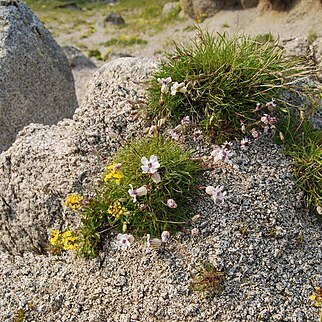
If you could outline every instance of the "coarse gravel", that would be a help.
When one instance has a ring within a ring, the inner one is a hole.
[[[203,190],[197,199],[190,202],[191,216],[200,215],[201,219],[171,238],[169,243],[163,248],[146,254],[143,240],[137,239],[127,251],[117,251],[111,242],[106,244],[100,258],[93,260],[77,259],[71,254],[55,256],[26,253],[22,256],[15,256],[2,252],[0,256],[0,321],[16,321],[19,312],[25,312],[25,321],[167,321],[171,322],[194,321],[248,321],[319,321],[319,312],[308,299],[314,290],[314,286],[321,286],[322,280],[321,252],[322,240],[321,226],[317,218],[302,207],[301,194],[296,189],[289,159],[283,154],[282,147],[274,144],[267,137],[253,143],[248,151],[241,151],[236,141],[231,163],[217,164],[212,169],[205,171],[200,180],[201,185],[223,185],[228,194],[224,205],[215,204]],[[193,276],[207,260],[224,274],[222,290],[212,297],[192,289]],[[191,228],[199,228],[200,235],[193,237],[189,234]],[[209,155],[206,147],[199,146],[199,155]]]

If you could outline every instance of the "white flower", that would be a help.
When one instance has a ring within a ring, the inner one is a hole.
[[[215,204],[219,203],[223,204],[227,193],[226,191],[223,191],[224,187],[222,186],[217,186],[215,187],[211,186],[207,186],[206,189],[206,193],[210,195],[213,200]]]
[[[175,96],[178,92],[182,93],[186,93],[187,91],[187,89],[184,83],[183,82],[179,83],[178,82],[174,82],[171,88],[171,95]]]
[[[163,243],[167,243],[169,241],[170,235],[169,231],[163,231],[161,235],[161,242]]]
[[[248,150],[250,144],[250,140],[247,138],[243,138],[240,143],[241,147],[241,150],[246,151]]]
[[[158,81],[161,85],[161,93],[166,94],[169,92],[169,84],[172,80],[171,76],[166,78],[159,78],[157,79]]]
[[[131,189],[128,190],[129,195],[133,198],[133,200],[134,204],[137,200],[137,197],[146,195],[147,194],[147,190],[145,186],[139,187],[141,188],[133,189],[133,185],[131,184],[129,185]]]
[[[167,202],[167,206],[170,208],[177,208],[177,206],[176,202],[172,199],[168,199]]]
[[[223,147],[216,146],[212,152],[211,151],[211,155],[214,159],[214,161],[215,163],[219,161],[227,162],[227,163],[231,162],[229,159],[234,153],[226,148],[221,148]]]
[[[116,245],[118,249],[120,249],[124,250],[128,248],[134,240],[134,237],[130,234],[123,234],[119,233],[117,236],[116,241]]]
[[[160,166],[159,162],[158,161],[157,156],[153,155],[151,155],[149,161],[146,157],[142,157],[141,160],[142,165],[141,168],[143,173],[153,174],[157,172],[159,170],[157,170]]]
[[[190,117],[188,116],[186,116],[182,118],[181,123],[183,125],[189,125],[190,123]]]

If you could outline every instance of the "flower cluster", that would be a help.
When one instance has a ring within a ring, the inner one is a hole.
[[[67,230],[64,232],[59,232],[59,230],[52,230],[51,234],[50,243],[54,251],[54,252],[59,253],[63,251],[67,251],[71,250],[73,251],[77,251],[78,247],[78,240],[77,235],[73,232],[69,230]]]
[[[172,96],[174,96],[178,93],[185,93],[187,92],[187,88],[185,84],[186,83],[180,82],[182,83],[174,82],[173,83],[171,87],[170,86],[172,82],[172,78],[170,77],[166,77],[168,78],[159,78],[157,79],[158,81],[161,85],[161,93],[164,94],[168,94],[170,90]]]
[[[121,170],[121,163],[115,163],[113,164],[108,166],[107,169],[108,171],[104,177],[103,179],[105,183],[106,182],[110,180],[114,180],[114,182],[119,185],[121,180],[124,176]]]
[[[211,196],[215,204],[219,203],[223,204],[225,200],[227,193],[226,191],[223,191],[224,187],[222,186],[217,186],[215,187],[211,186],[207,186],[206,189],[206,193]]]
[[[121,204],[119,201],[115,201],[117,202],[112,203],[109,207],[107,212],[113,216],[117,219],[119,219],[121,216],[126,210],[127,209],[123,206]]]
[[[83,197],[77,194],[72,194],[68,196],[64,203],[65,206],[75,211],[81,208],[81,203],[83,199]]]

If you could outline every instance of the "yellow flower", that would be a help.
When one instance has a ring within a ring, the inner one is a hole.
[[[64,203],[65,205],[73,210],[78,210],[81,206],[81,202],[83,199],[83,197],[77,194],[72,194],[68,196]]]
[[[70,250],[74,250],[74,251],[78,249],[78,242],[77,237],[74,233],[69,230],[66,230],[62,235],[63,249],[67,251]]]
[[[114,180],[116,184],[120,184],[121,179],[124,177],[124,176],[121,170],[120,171],[121,165],[120,163],[113,163],[107,167],[108,173],[104,176],[103,180],[106,182],[110,180]]]
[[[120,217],[124,212],[126,210],[125,207],[123,207],[119,201],[118,201],[111,204],[108,209],[108,213],[112,215],[117,219],[121,218]]]
[[[52,230],[51,233],[50,243],[52,246],[56,246],[58,242],[60,235],[59,231],[57,230]]]
[[[77,235],[73,232],[69,230],[66,230],[66,231],[62,233],[57,230],[53,230],[51,233],[50,245],[54,248],[55,252],[59,254],[60,253],[64,250],[66,251],[71,250],[77,251],[78,247],[78,242]]]
[[[309,299],[314,302],[314,306],[318,307],[322,307],[322,288],[320,287],[315,287],[315,293],[310,296]]]

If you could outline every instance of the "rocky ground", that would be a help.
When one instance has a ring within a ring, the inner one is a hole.
[[[61,122],[56,126],[31,125],[21,132],[15,144],[0,156],[0,188],[17,209],[14,229],[20,239],[14,248],[14,240],[5,245],[15,251],[29,250],[22,256],[12,255],[4,251],[0,252],[0,320],[13,322],[24,321],[103,321],[182,322],[217,321],[221,322],[290,321],[296,322],[319,321],[319,311],[308,299],[314,291],[314,286],[322,286],[322,224],[302,206],[301,195],[295,188],[290,161],[282,152],[282,148],[271,142],[269,138],[263,138],[253,143],[248,151],[242,151],[236,141],[231,164],[221,164],[205,172],[199,180],[202,185],[224,185],[228,197],[223,205],[217,205],[203,192],[200,199],[191,201],[191,215],[199,215],[200,219],[171,238],[169,244],[146,255],[144,239],[137,239],[127,251],[116,251],[112,240],[106,244],[98,259],[87,261],[68,254],[60,256],[35,255],[29,251],[36,247],[20,230],[27,224],[33,234],[33,226],[38,224],[42,227],[33,236],[34,240],[44,238],[48,227],[59,226],[65,219],[61,204],[66,194],[85,187],[92,183],[104,166],[90,151],[89,147],[105,148],[111,156],[124,140],[143,131],[143,123],[136,119],[130,102],[143,98],[143,85],[156,67],[155,63],[147,59],[128,59],[103,66],[86,86],[87,81],[97,68],[76,66],[73,71],[76,78],[78,98],[82,103],[72,119]],[[270,12],[261,16],[255,9],[221,12],[200,24],[204,28],[225,31],[243,30],[252,34],[272,32],[284,39],[298,37],[306,41],[309,32],[318,32],[320,11],[296,7],[289,13]],[[130,47],[128,54],[138,56],[153,56],[162,54],[163,44],[171,39],[182,41],[193,35],[189,17],[179,23],[166,27],[163,33],[150,36],[148,44]],[[195,290],[193,277],[208,260],[224,275],[222,283],[209,298],[206,293]],[[197,156],[209,156],[211,150],[202,136],[191,143]],[[75,45],[75,35],[69,34],[56,37],[60,45]],[[51,211],[56,214],[53,222],[46,222],[46,214]],[[191,235],[192,228],[198,228],[199,234]],[[6,227],[1,227],[2,235],[6,234]],[[299,41],[295,38],[295,43],[294,48],[298,48]],[[7,241],[1,236],[1,245]],[[8,219],[3,216],[1,224]],[[91,38],[83,41],[96,41]]]

